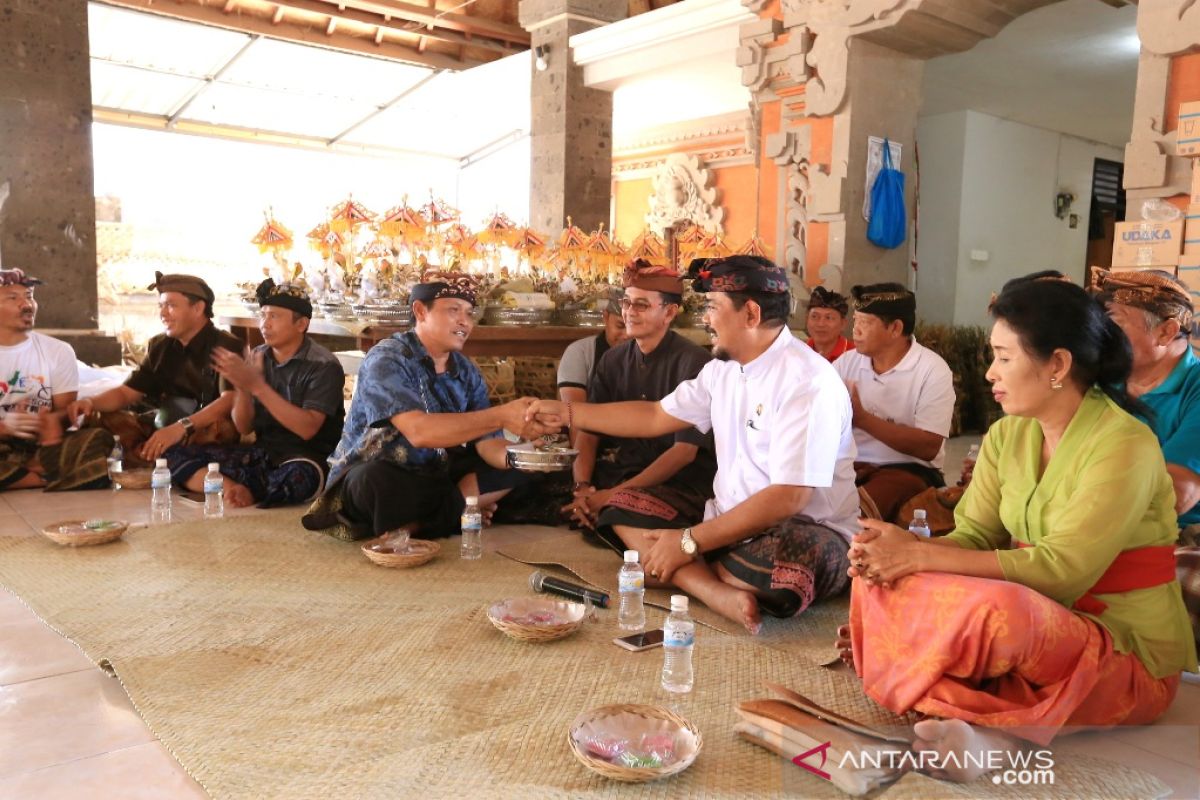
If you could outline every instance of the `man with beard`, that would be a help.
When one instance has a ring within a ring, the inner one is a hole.
[[[857,495],[853,481],[854,448],[848,392],[831,365],[787,330],[790,296],[787,273],[765,258],[737,256],[692,264],[693,288],[708,295],[704,319],[713,336],[718,360],[708,362],[694,380],[685,381],[659,402],[635,401],[599,405],[538,401],[527,414],[543,423],[622,437],[660,436],[693,427],[714,435],[718,469],[702,523],[690,527],[623,531],[622,536],[640,555],[650,581],[679,587],[724,616],[757,633],[763,613],[790,617],[817,601],[843,592],[849,584],[848,540],[857,530]]]
[[[519,399],[495,408],[490,407],[486,386],[478,368],[461,353],[472,330],[477,288],[474,277],[460,273],[429,273],[411,290],[414,329],[377,343],[364,359],[342,438],[330,459],[329,486],[303,519],[303,526],[345,539],[357,539],[404,529],[427,538],[457,534],[466,496],[477,496],[485,518],[524,475],[507,470],[506,445],[501,429],[533,437],[546,431],[545,426],[526,422],[525,411],[534,399]]]
[[[0,270],[0,442],[0,490],[44,487],[48,490],[103,488],[107,483],[107,456],[112,447],[112,435],[100,428],[64,434],[64,411],[77,395],[78,373],[75,353],[69,344],[34,331],[37,309],[33,288],[43,282],[17,269]]]

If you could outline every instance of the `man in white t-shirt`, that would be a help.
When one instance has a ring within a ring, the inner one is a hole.
[[[857,484],[867,491],[885,521],[893,521],[903,504],[926,488],[946,485],[941,471],[945,453],[944,442],[950,431],[955,402],[952,372],[943,358],[914,340],[915,295],[896,282],[852,287],[854,309],[853,332],[855,350],[842,355],[833,364],[849,389],[854,412],[854,433],[858,454],[855,466]]]
[[[693,264],[694,289],[707,293],[705,320],[714,337],[716,359],[659,402],[636,401],[600,405],[539,401],[529,411],[543,422],[622,437],[658,436],[694,426],[703,432],[713,431],[718,467],[703,522],[690,528],[649,530],[613,526],[627,546],[639,551],[649,581],[676,586],[755,633],[761,625],[760,611],[775,616],[792,616],[816,601],[841,593],[849,586],[848,540],[857,530],[858,497],[854,486],[852,416],[847,390],[829,363],[786,329],[790,297],[787,273],[764,258],[736,256]]]
[[[63,434],[64,410],[77,397],[78,373],[74,351],[69,344],[33,331],[37,309],[33,288],[42,281],[25,275],[21,269],[0,270],[0,490],[44,487],[50,490],[100,488],[107,483],[107,456],[112,446],[112,435],[102,430]],[[72,447],[61,447],[66,436],[72,437]]]

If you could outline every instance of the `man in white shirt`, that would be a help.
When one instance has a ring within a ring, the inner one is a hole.
[[[613,526],[627,546],[639,551],[650,581],[677,586],[754,633],[761,627],[761,612],[776,616],[794,616],[813,602],[844,592],[848,584],[848,540],[858,529],[851,408],[846,388],[828,363],[785,328],[791,302],[787,273],[764,258],[736,256],[693,265],[694,289],[708,293],[704,319],[713,336],[717,358],[659,402],[639,401],[599,405],[540,401],[527,413],[543,422],[621,437],[659,436],[693,426],[714,435],[718,469],[702,523],[689,528],[648,530]]]
[[[112,447],[112,435],[100,428],[64,434],[64,409],[77,397],[78,373],[74,351],[69,344],[33,331],[37,309],[33,288],[43,282],[17,269],[0,270],[0,490],[44,487],[48,490],[99,488],[107,485],[107,456]]]
[[[854,306],[853,334],[855,350],[842,355],[833,364],[849,388],[854,414],[854,435],[857,446],[856,481],[875,502],[883,519],[891,522],[905,502],[927,488],[945,486],[941,470],[945,456],[944,440],[949,434],[955,403],[952,371],[940,356],[916,342],[912,335],[915,324],[915,295],[897,283],[854,286],[851,292]]]

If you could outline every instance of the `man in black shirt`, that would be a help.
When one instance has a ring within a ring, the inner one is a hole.
[[[89,399],[74,401],[67,409],[67,418],[72,421],[95,412],[116,412],[145,402],[157,408],[155,424],[158,429],[135,452],[150,463],[171,447],[192,438],[197,430],[208,429],[208,440],[233,441],[237,437],[229,421],[234,394],[221,386],[220,377],[210,361],[216,347],[239,350],[242,343],[231,334],[218,329],[212,324],[214,293],[204,280],[194,276],[156,272],[156,281],[148,288],[158,290],[160,317],[166,331],[150,339],[145,359],[122,385]],[[220,434],[213,434],[210,429],[226,427]],[[123,444],[131,444],[122,436]]]
[[[684,527],[702,519],[705,500],[711,496],[716,465],[711,437],[692,429],[653,438],[625,439],[580,432],[575,443],[580,452],[574,466],[574,501],[564,509],[587,528],[594,527],[604,540],[621,551],[625,549],[613,531],[614,526],[658,527]],[[586,395],[589,403],[647,400],[656,401],[673,392],[681,382],[694,378],[712,357],[708,351],[669,329],[681,303],[682,281],[680,274],[639,261],[624,273],[625,294],[621,301],[626,328],[632,339],[609,349],[596,364]]]
[[[263,508],[310,501],[323,489],[328,457],[340,439],[344,414],[344,371],[334,355],[305,335],[312,316],[312,305],[304,289],[290,284],[277,285],[269,278],[259,285],[260,327],[265,343],[251,352],[246,360],[227,348],[216,348],[213,359],[216,370],[235,388],[232,417],[240,435],[255,434],[256,440],[253,447],[177,446],[166,453],[175,484],[194,491],[201,491],[209,463],[217,463],[223,477],[225,500],[235,508],[257,503]]]

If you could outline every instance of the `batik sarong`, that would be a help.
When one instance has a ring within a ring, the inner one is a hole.
[[[802,612],[814,602],[836,596],[844,592],[849,584],[848,543],[842,535],[804,515],[795,515],[771,527],[755,538],[705,555],[708,560],[718,562],[735,577],[755,588],[761,612],[776,617],[790,617]]]
[[[46,491],[62,491],[104,488],[109,485],[107,460],[113,446],[113,436],[104,429],[91,428],[65,433],[63,439],[59,444],[41,446],[19,440],[0,441],[0,490],[5,490],[31,473],[29,466],[34,461],[40,465]]]
[[[264,448],[246,447],[176,445],[164,453],[175,484],[182,487],[197,471],[206,471],[208,463],[215,462],[219,464],[221,474],[246,487],[251,493],[259,507],[265,508],[298,504],[310,501],[318,495],[323,488],[324,466],[313,459],[295,458],[277,462]]]

